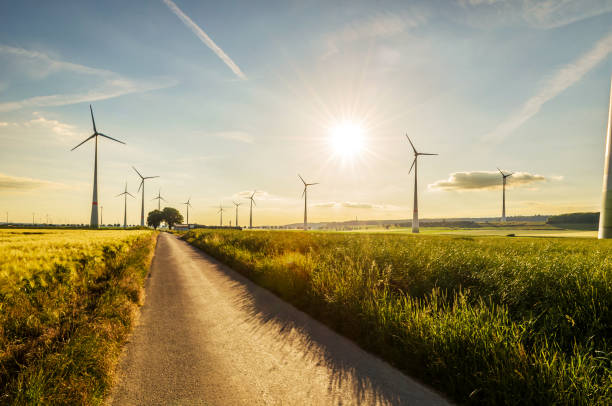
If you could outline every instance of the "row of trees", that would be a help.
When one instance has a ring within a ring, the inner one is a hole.
[[[166,207],[162,210],[154,210],[148,213],[147,220],[147,225],[156,229],[164,222],[171,230],[175,224],[181,224],[183,221],[183,217],[177,209],[170,207]]]

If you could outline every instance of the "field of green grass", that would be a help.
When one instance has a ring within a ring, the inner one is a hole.
[[[355,233],[205,230],[193,230],[182,236],[185,240],[217,258],[400,368],[434,386],[461,404],[527,404],[612,405],[612,241],[575,238],[522,238],[433,235],[409,235],[386,233]]]
[[[142,287],[154,249],[156,234],[150,231],[129,231],[5,229],[0,231],[0,404],[101,404],[111,384],[112,373],[122,345],[130,331],[135,312],[141,300]]]

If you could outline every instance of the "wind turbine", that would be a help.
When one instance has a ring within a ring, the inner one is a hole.
[[[256,205],[254,199],[254,197],[257,192],[255,189],[250,197],[247,198],[250,200],[250,213],[249,224],[249,228],[251,229],[253,228],[252,223],[252,211],[254,203],[256,207]]]
[[[310,186],[320,184],[318,183],[306,183],[300,175],[298,173],[298,176],[303,183],[304,184],[304,188],[302,196],[304,199],[304,231],[307,231],[307,187]]]
[[[141,207],[141,226],[144,226],[144,183],[146,179],[156,178],[160,176],[151,176],[145,177],[140,174],[134,166],[132,167],[141,179],[141,182],[139,186],[138,191],[140,191],[142,187],[142,195],[141,202],[142,200]]]
[[[604,168],[602,198],[598,236],[599,239],[607,239],[612,238],[612,81],[611,84],[609,112],[606,140],[606,146]]]
[[[219,209],[218,213],[220,214],[220,226],[223,227],[223,212],[225,208],[221,206],[220,204]]]
[[[236,209],[235,216],[235,226],[238,227],[238,208],[242,203],[233,202],[233,203],[235,206],[235,211]]]
[[[502,175],[503,189],[503,196],[502,211],[502,215],[501,222],[506,222],[506,203],[505,205],[506,196],[505,198],[506,179],[514,174],[515,173],[511,173],[505,174],[498,168],[497,168],[501,175]]]
[[[70,150],[72,151],[74,150],[86,142],[93,138],[95,139],[95,148],[94,171],[94,179],[92,205],[90,224],[90,227],[97,228],[99,224],[98,221],[98,192],[97,171],[98,153],[97,155],[98,135],[120,143],[125,144],[124,142],[118,140],[101,133],[97,131],[96,127],[93,112],[91,104],[90,109],[94,133],[79,144]]]
[[[158,195],[151,200],[158,200],[158,211],[160,211],[160,204],[161,200],[165,201],[167,200],[160,196],[162,195],[160,194],[161,190],[159,188]]]
[[[406,136],[413,150],[414,154],[414,159],[410,168],[409,173],[410,174],[414,166],[415,177],[414,175],[414,191],[413,210],[412,233],[419,233],[418,203],[418,195],[417,172],[418,156],[438,155],[438,154],[418,152],[410,139],[406,133]]]
[[[135,198],[134,196],[127,191],[127,181],[126,183],[124,192],[117,195],[116,197],[122,196],[123,194],[124,198],[124,222],[123,227],[127,229],[127,195],[131,196],[131,197]]]
[[[190,200],[190,196],[189,199],[185,202],[183,203],[181,203],[186,205],[186,223],[189,227],[189,207],[191,207]]]

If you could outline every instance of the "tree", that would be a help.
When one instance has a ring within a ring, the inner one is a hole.
[[[163,210],[163,222],[164,220],[170,229],[176,224],[179,224],[183,222],[183,217],[177,209],[169,207],[165,207]]]
[[[161,223],[164,219],[164,214],[162,211],[156,210],[152,210],[154,211],[149,212],[147,218],[147,225],[148,225],[157,229]]]

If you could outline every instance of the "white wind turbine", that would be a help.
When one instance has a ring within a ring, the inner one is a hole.
[[[136,198],[134,196],[127,191],[127,181],[126,183],[124,192],[117,195],[116,197],[122,196],[123,194],[124,198],[124,220],[123,227],[126,228],[127,226],[127,197],[128,195],[134,198]]]
[[[238,222],[238,209],[239,207],[242,203],[233,202],[233,203],[235,206],[235,226],[238,227],[239,227]]]
[[[141,179],[141,182],[139,186],[138,191],[140,191],[142,187],[142,195],[141,202],[142,200],[141,209],[141,226],[144,226],[144,186],[145,180],[160,177],[158,176],[151,176],[145,177],[140,174],[134,166],[132,167]]]
[[[501,222],[506,222],[506,192],[505,192],[507,180],[506,179],[514,174],[515,173],[511,173],[505,174],[501,169],[497,168],[500,173],[502,176],[503,191],[502,198],[502,213]]]
[[[405,134],[413,150],[414,154],[414,159],[410,168],[409,175],[413,168],[415,173],[414,188],[413,212],[412,231],[414,233],[419,233],[419,228],[418,205],[418,195],[417,172],[417,167],[418,157],[424,155],[437,155],[439,154],[427,153],[422,153],[417,151],[409,137]]]
[[[160,193],[161,193],[161,190],[159,188],[158,195],[151,200],[158,200],[158,210],[161,210],[160,207],[161,200],[165,201],[167,200],[163,198]]]
[[[306,183],[300,175],[298,173],[298,176],[303,183],[304,184],[304,188],[302,196],[304,199],[304,231],[307,231],[307,187],[310,186],[320,184],[318,183]]]
[[[189,207],[192,207],[190,203],[190,196],[189,199],[185,202],[181,204],[187,205],[186,206],[186,223],[188,227],[189,225]]]
[[[225,208],[220,203],[218,214],[220,214],[220,226],[223,227],[223,212]]]
[[[75,147],[71,149],[71,152],[89,140],[93,138],[95,139],[95,148],[93,193],[91,213],[90,224],[91,228],[98,228],[99,224],[98,219],[98,187],[97,176],[98,156],[97,152],[98,140],[98,136],[100,136],[117,142],[122,144],[126,144],[125,143],[101,133],[97,131],[93,114],[92,106],[90,104],[90,110],[92,121],[94,133]]]
[[[252,224],[253,216],[252,217],[253,209],[253,208],[254,203],[256,207],[256,204],[254,198],[254,197],[257,192],[255,189],[250,197],[247,198],[250,200],[250,211],[249,224],[249,228],[251,229],[253,228]]]

